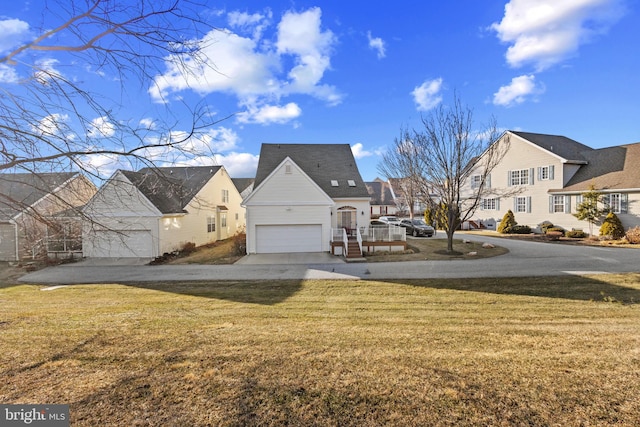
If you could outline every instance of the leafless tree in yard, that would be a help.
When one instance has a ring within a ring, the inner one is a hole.
[[[203,36],[214,29],[202,18],[207,6],[188,0],[141,0],[130,2],[111,0],[60,0],[56,2],[43,2],[42,21],[38,24],[29,23],[28,37],[19,44],[0,52],[0,174],[7,176],[18,173],[79,172],[95,182],[105,179],[117,167],[126,168],[155,167],[158,161],[186,160],[207,155],[213,159],[213,147],[192,143],[222,119],[214,117],[205,104],[191,105],[173,102],[171,107],[149,101],[147,106],[141,98],[155,83],[155,77],[165,71],[168,61],[174,61],[175,69],[187,73],[195,67],[211,67],[212,62],[203,55]],[[27,213],[42,221],[51,221],[50,213],[30,209]],[[105,90],[96,90],[88,75],[101,79]],[[2,204],[11,204],[11,198],[3,198]],[[122,108],[134,104],[140,109]],[[89,71],[80,77],[78,70]]]
[[[490,190],[490,176],[492,171],[507,151],[509,142],[503,138],[499,143],[495,143],[499,136],[497,124],[494,118],[482,129],[474,128],[473,110],[463,104],[456,95],[451,106],[440,105],[422,118],[422,129],[403,132],[401,138],[396,140],[378,168],[389,174],[399,173],[411,178],[423,194],[431,195],[427,200],[431,209],[435,211],[442,210],[443,221],[448,240],[447,251],[453,253],[453,235],[461,224],[472,217],[484,197]]]

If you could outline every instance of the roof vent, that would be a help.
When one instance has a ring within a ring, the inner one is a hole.
[[[331,180],[331,186],[334,187],[338,187],[339,185],[338,181],[336,180]]]

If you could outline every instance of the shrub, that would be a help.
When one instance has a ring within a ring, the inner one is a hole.
[[[625,232],[621,222],[615,213],[611,212],[606,216],[600,229],[600,236],[605,237],[603,238],[618,240],[625,236]]]
[[[246,255],[246,232],[238,232],[232,237],[233,245],[233,250],[234,254],[239,256]]]
[[[637,226],[633,228],[628,229],[626,233],[626,238],[629,243],[634,244],[640,244],[640,226]]]
[[[545,233],[546,234],[547,234],[551,232],[557,232],[561,233],[561,235],[565,236],[565,229],[559,226],[553,226],[546,228]]]
[[[529,234],[531,233],[531,229],[529,226],[525,225],[516,225],[512,227],[511,226],[510,234]]]
[[[505,214],[497,230],[500,233],[507,234],[511,232],[511,229],[517,225],[513,212],[509,209]]]
[[[550,228],[554,227],[553,223],[552,223],[549,221],[543,221],[542,223],[538,224],[538,226],[543,234],[546,234],[547,230]]]
[[[181,254],[186,255],[193,253],[196,249],[196,247],[195,243],[191,242],[187,242],[183,244],[182,245],[180,251]]]
[[[573,238],[584,238],[586,237],[586,233],[584,231],[580,230],[570,230],[572,231],[568,231],[565,233],[566,237]]]

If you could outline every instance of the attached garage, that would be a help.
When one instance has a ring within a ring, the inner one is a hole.
[[[256,253],[290,253],[313,252],[322,252],[322,224],[310,224],[308,225],[256,225]]]
[[[155,256],[153,249],[153,242],[151,230],[124,230],[120,231],[108,230],[102,230],[96,232],[91,238],[90,247],[86,252],[86,256],[90,257],[131,258],[151,258]]]

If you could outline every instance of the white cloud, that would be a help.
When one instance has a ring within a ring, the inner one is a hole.
[[[427,111],[437,106],[442,100],[441,90],[443,82],[443,78],[436,78],[438,79],[428,80],[421,85],[415,88],[411,93],[419,111]]]
[[[0,64],[0,83],[16,83],[18,80],[18,75],[16,71],[13,67],[8,66],[4,64]]]
[[[500,40],[510,45],[506,54],[507,61],[513,68],[532,63],[538,72],[556,64],[577,53],[579,46],[590,40],[594,35],[603,33],[622,16],[622,0],[511,0],[505,7],[505,13],[501,22],[492,24],[491,29],[495,30]]]
[[[230,26],[240,30],[252,29],[254,38],[248,38],[228,30],[212,30],[200,42],[203,49],[202,54],[208,59],[204,65],[174,57],[168,58],[166,62],[167,70],[164,74],[157,76],[149,92],[156,102],[167,102],[169,95],[185,90],[192,90],[203,95],[214,92],[224,92],[237,96],[239,105],[266,105],[285,96],[297,94],[311,95],[332,105],[340,103],[343,97],[335,87],[321,83],[324,74],[330,67],[330,58],[337,39],[331,31],[321,29],[321,10],[315,7],[300,13],[286,12],[278,24],[275,44],[263,34],[271,15],[252,14],[233,12],[228,15]],[[288,70],[285,66],[292,63]]]
[[[259,156],[248,153],[231,152],[223,155],[221,154],[215,156],[215,160],[216,164],[224,166],[230,176],[236,178],[255,177]]]
[[[26,41],[31,36],[28,23],[17,19],[8,19],[6,20],[0,20],[0,53],[6,52],[17,47]]]
[[[249,14],[246,12],[233,11],[228,14],[228,22],[230,27],[238,29],[242,31],[250,32],[254,40],[258,40],[261,38],[264,31],[269,24],[272,17],[272,13],[268,8],[264,14],[257,13]]]
[[[48,84],[49,80],[53,78],[57,78],[62,76],[62,73],[54,67],[60,62],[58,60],[51,58],[44,58],[36,61],[35,65],[35,69],[34,76],[35,80],[44,85]]]
[[[503,86],[494,94],[493,103],[496,105],[507,106],[507,107],[524,102],[528,96],[542,93],[545,89],[540,85],[536,85],[535,79],[535,75],[522,75],[512,79],[510,85]]]
[[[47,116],[41,119],[37,125],[32,127],[33,131],[41,135],[58,136],[62,135],[68,132],[68,128],[67,124],[69,120],[69,116],[65,114],[55,113]]]
[[[243,123],[248,123],[269,124],[274,123],[283,124],[295,119],[301,115],[301,108],[295,103],[291,102],[283,106],[271,105],[257,106],[253,105],[249,106],[247,111],[240,113],[236,116],[238,122]]]
[[[139,124],[142,128],[150,130],[154,130],[156,127],[154,120],[150,118],[144,118],[139,121]]]
[[[377,37],[373,38],[370,31],[369,33],[368,31],[367,36],[369,44],[369,47],[377,52],[377,55],[378,59],[383,59],[386,55],[386,50],[384,41],[381,38]]]
[[[92,120],[88,127],[87,136],[90,138],[109,138],[115,134],[115,128],[114,124],[109,121],[107,117],[102,116]]]
[[[370,152],[365,150],[363,144],[361,143],[357,143],[350,147],[352,148],[351,149],[355,159],[359,159],[373,155],[374,154]]]

